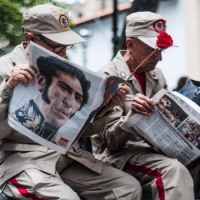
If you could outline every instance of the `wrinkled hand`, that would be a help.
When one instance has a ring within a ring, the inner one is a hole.
[[[123,103],[126,98],[126,94],[127,94],[131,92],[131,89],[127,86],[123,85],[123,86],[121,85],[115,92],[112,96],[107,103],[109,103],[109,105],[114,106],[121,105],[119,104]]]
[[[133,114],[137,113],[142,115],[149,116],[153,114],[155,110],[154,109],[155,102],[144,95],[139,93],[137,94],[136,94],[131,105],[132,114]]]
[[[28,87],[28,81],[30,80],[34,85],[34,77],[37,77],[37,75],[36,71],[27,64],[21,64],[19,65],[15,65],[14,67],[11,75],[7,82],[10,86],[15,87],[17,86],[20,81],[22,81],[26,87],[27,85]]]

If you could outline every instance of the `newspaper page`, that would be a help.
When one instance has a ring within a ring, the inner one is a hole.
[[[112,76],[104,77],[96,73],[80,67],[55,54],[36,44],[31,42],[29,53],[29,64],[37,71],[38,75],[33,84],[29,81],[28,87],[24,87],[23,83],[19,83],[15,88],[9,106],[9,112],[8,121],[9,125],[21,133],[32,139],[34,141],[64,154],[74,142],[81,134],[81,132],[86,125],[92,118],[99,107],[105,104],[118,87],[119,83],[124,80]]]
[[[122,130],[123,129],[130,132],[136,133],[156,150],[159,152],[163,153],[167,156],[173,158],[177,158],[180,162],[186,166],[196,159],[200,157],[200,108],[193,102],[191,100],[176,92],[169,92],[165,89],[161,89],[152,99],[156,102],[155,109],[155,113],[150,117],[137,114],[132,115],[122,126]]]

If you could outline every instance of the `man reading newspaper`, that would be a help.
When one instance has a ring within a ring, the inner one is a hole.
[[[48,84],[37,74],[35,70],[28,65],[29,47],[31,41],[62,57],[66,56],[66,48],[74,43],[84,42],[84,39],[78,35],[69,28],[69,19],[66,10],[59,7],[47,4],[48,5],[38,5],[24,12],[23,19],[23,29],[26,34],[27,42],[24,42],[16,47],[13,52],[5,56],[0,59],[0,136],[1,140],[0,161],[0,185],[5,194],[15,199],[63,199],[77,200],[81,198],[76,193],[88,200],[101,199],[141,199],[141,188],[139,183],[135,178],[100,161],[95,159],[91,153],[82,151],[76,142],[69,150],[65,156],[53,150],[36,143],[24,135],[11,128],[7,122],[9,102],[14,88],[21,82],[26,86],[31,82],[33,83],[36,78],[40,81],[39,90],[43,90],[44,84]],[[120,103],[125,99],[126,92],[130,92],[129,88],[121,87],[110,100],[110,104],[113,105]],[[51,100],[48,88],[47,92],[50,102]],[[78,87],[81,95],[83,88]],[[57,81],[53,77],[52,82]],[[62,78],[58,74],[57,78]],[[49,111],[46,107],[45,111]],[[77,108],[81,107],[80,104]]]
[[[100,159],[107,162],[137,178],[145,191],[151,192],[153,200],[194,200],[193,181],[188,170],[176,159],[169,158],[156,152],[148,144],[135,134],[122,130],[121,125],[133,114],[138,113],[142,115],[149,116],[154,112],[154,108],[155,102],[150,99],[160,90],[167,87],[165,79],[160,69],[156,68],[157,63],[162,60],[162,51],[173,44],[172,38],[166,33],[166,20],[161,16],[155,13],[147,12],[138,12],[126,16],[126,41],[127,51],[119,51],[113,61],[101,69],[100,73],[116,75],[127,80],[129,77],[129,83],[138,91],[137,94],[129,94],[123,104],[115,107],[110,111],[101,119],[99,119],[99,124],[103,123],[106,124],[104,130],[92,137],[93,148],[96,158]]]

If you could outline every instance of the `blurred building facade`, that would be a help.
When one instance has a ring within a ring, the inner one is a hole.
[[[77,5],[73,6],[73,10],[69,13],[73,23],[78,24],[74,29],[74,31],[80,34],[85,29],[90,31],[90,36],[86,36],[87,44],[85,50],[84,44],[78,44],[72,49],[68,51],[69,59],[78,64],[91,70],[96,71],[102,66],[108,63],[112,58],[113,54],[112,49],[113,51],[113,45],[112,41],[113,35],[113,20],[112,16],[113,10],[113,0],[86,0],[85,4],[89,5]],[[120,35],[125,21],[125,17],[127,14],[129,9],[132,5],[130,1],[125,0],[117,1],[121,3],[119,3],[118,8],[119,12],[118,13],[118,35]],[[84,59],[85,54],[87,57],[87,62],[85,66]]]
[[[160,0],[158,7],[156,12],[167,19],[167,31],[173,38],[176,47],[167,49],[163,54],[163,61],[158,63],[158,67],[160,67],[165,75],[169,86],[169,90],[172,90],[181,76],[188,76],[193,79],[200,80],[200,25],[200,0]],[[78,64],[91,70],[96,71],[101,67],[111,61],[113,54],[113,45],[112,41],[113,33],[112,29],[113,29],[112,15],[113,11],[113,0],[82,0],[82,4],[80,3],[73,4],[73,11],[70,12],[72,21],[77,24],[75,31],[79,33],[81,29],[89,29],[92,34],[86,38],[87,42],[87,47],[85,50],[82,44],[76,46],[68,52],[70,59]],[[130,0],[118,0],[118,36],[120,36],[124,25],[126,15],[128,14],[128,10],[132,4]],[[87,56],[87,63],[84,62],[84,56]],[[81,0],[75,0],[80,2]]]
[[[160,0],[156,12],[166,18],[167,22],[167,31],[172,37],[174,41],[175,47],[170,48],[163,52],[163,61],[158,63],[158,67],[160,67],[164,74],[167,80],[169,88],[167,89],[171,90],[175,87],[177,82],[180,77],[185,76],[196,80],[200,80],[200,22],[200,0]],[[82,35],[86,38],[87,42],[88,43],[75,45],[75,47],[68,51],[69,59],[79,65],[87,68],[93,71],[97,71],[101,67],[111,61],[113,56],[113,45],[112,41],[113,37],[113,4],[114,0],[68,0],[67,3],[71,3],[72,8],[69,13],[73,23],[77,24],[74,30],[80,34],[84,32],[89,34]],[[125,22],[125,18],[134,0],[118,0],[118,36],[120,36]],[[0,44],[0,49],[3,46],[8,46],[5,44]],[[64,0],[57,0],[60,1],[67,2]]]
[[[200,22],[200,0],[159,0],[158,8],[156,12],[167,19],[167,32],[172,35],[176,49],[175,47],[167,49],[163,54],[163,61],[158,63],[158,67],[160,67],[165,75],[170,89],[174,88],[178,80],[182,76],[188,76],[188,77],[196,80],[200,80]],[[68,0],[67,3],[71,5],[72,9],[69,11],[70,17],[77,26],[74,30],[79,33],[84,29],[90,33],[85,35],[87,42],[86,44],[81,44],[77,45],[72,49],[68,51],[69,58],[75,63],[91,70],[96,71],[101,67],[111,61],[113,56],[113,45],[112,41],[113,37],[113,19],[112,15],[113,11],[113,4],[114,0]],[[124,25],[126,15],[128,14],[128,10],[131,6],[134,0],[117,0],[118,4],[118,36],[120,36]],[[0,43],[0,49],[8,45],[7,43]],[[10,52],[13,48],[7,49],[5,49]],[[62,2],[67,2],[65,0],[57,0]]]

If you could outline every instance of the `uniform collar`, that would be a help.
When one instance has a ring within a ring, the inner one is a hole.
[[[123,57],[123,55],[127,52],[124,50],[122,50],[118,52],[116,56],[113,60],[113,61],[117,67],[116,68],[116,69],[118,73],[119,77],[123,78],[125,81],[131,74],[131,73],[128,66]],[[156,73],[157,69],[155,67],[155,69],[149,72],[145,72],[146,78],[146,96],[150,96],[155,85],[158,79],[161,79],[160,74]],[[138,82],[134,76],[133,75],[130,79],[130,81],[135,87],[135,88],[138,92],[143,94],[143,92]]]
[[[116,63],[118,75],[125,80],[131,75],[130,69],[129,68],[122,55],[124,55],[126,52],[126,50],[122,50],[118,52],[116,56],[113,60],[114,63]],[[160,78],[158,74],[156,73],[156,69],[153,70],[149,72],[145,72],[145,74],[148,74],[148,76],[155,80],[158,80]],[[129,79],[132,80],[134,79],[134,76],[133,76]]]
[[[116,69],[118,73],[119,77],[120,77],[125,80],[131,75],[131,73],[127,64],[124,59],[122,55],[124,55],[126,51],[124,50],[122,50],[118,52],[116,56],[113,60],[113,61],[117,67]],[[132,80],[132,77],[131,78]]]

